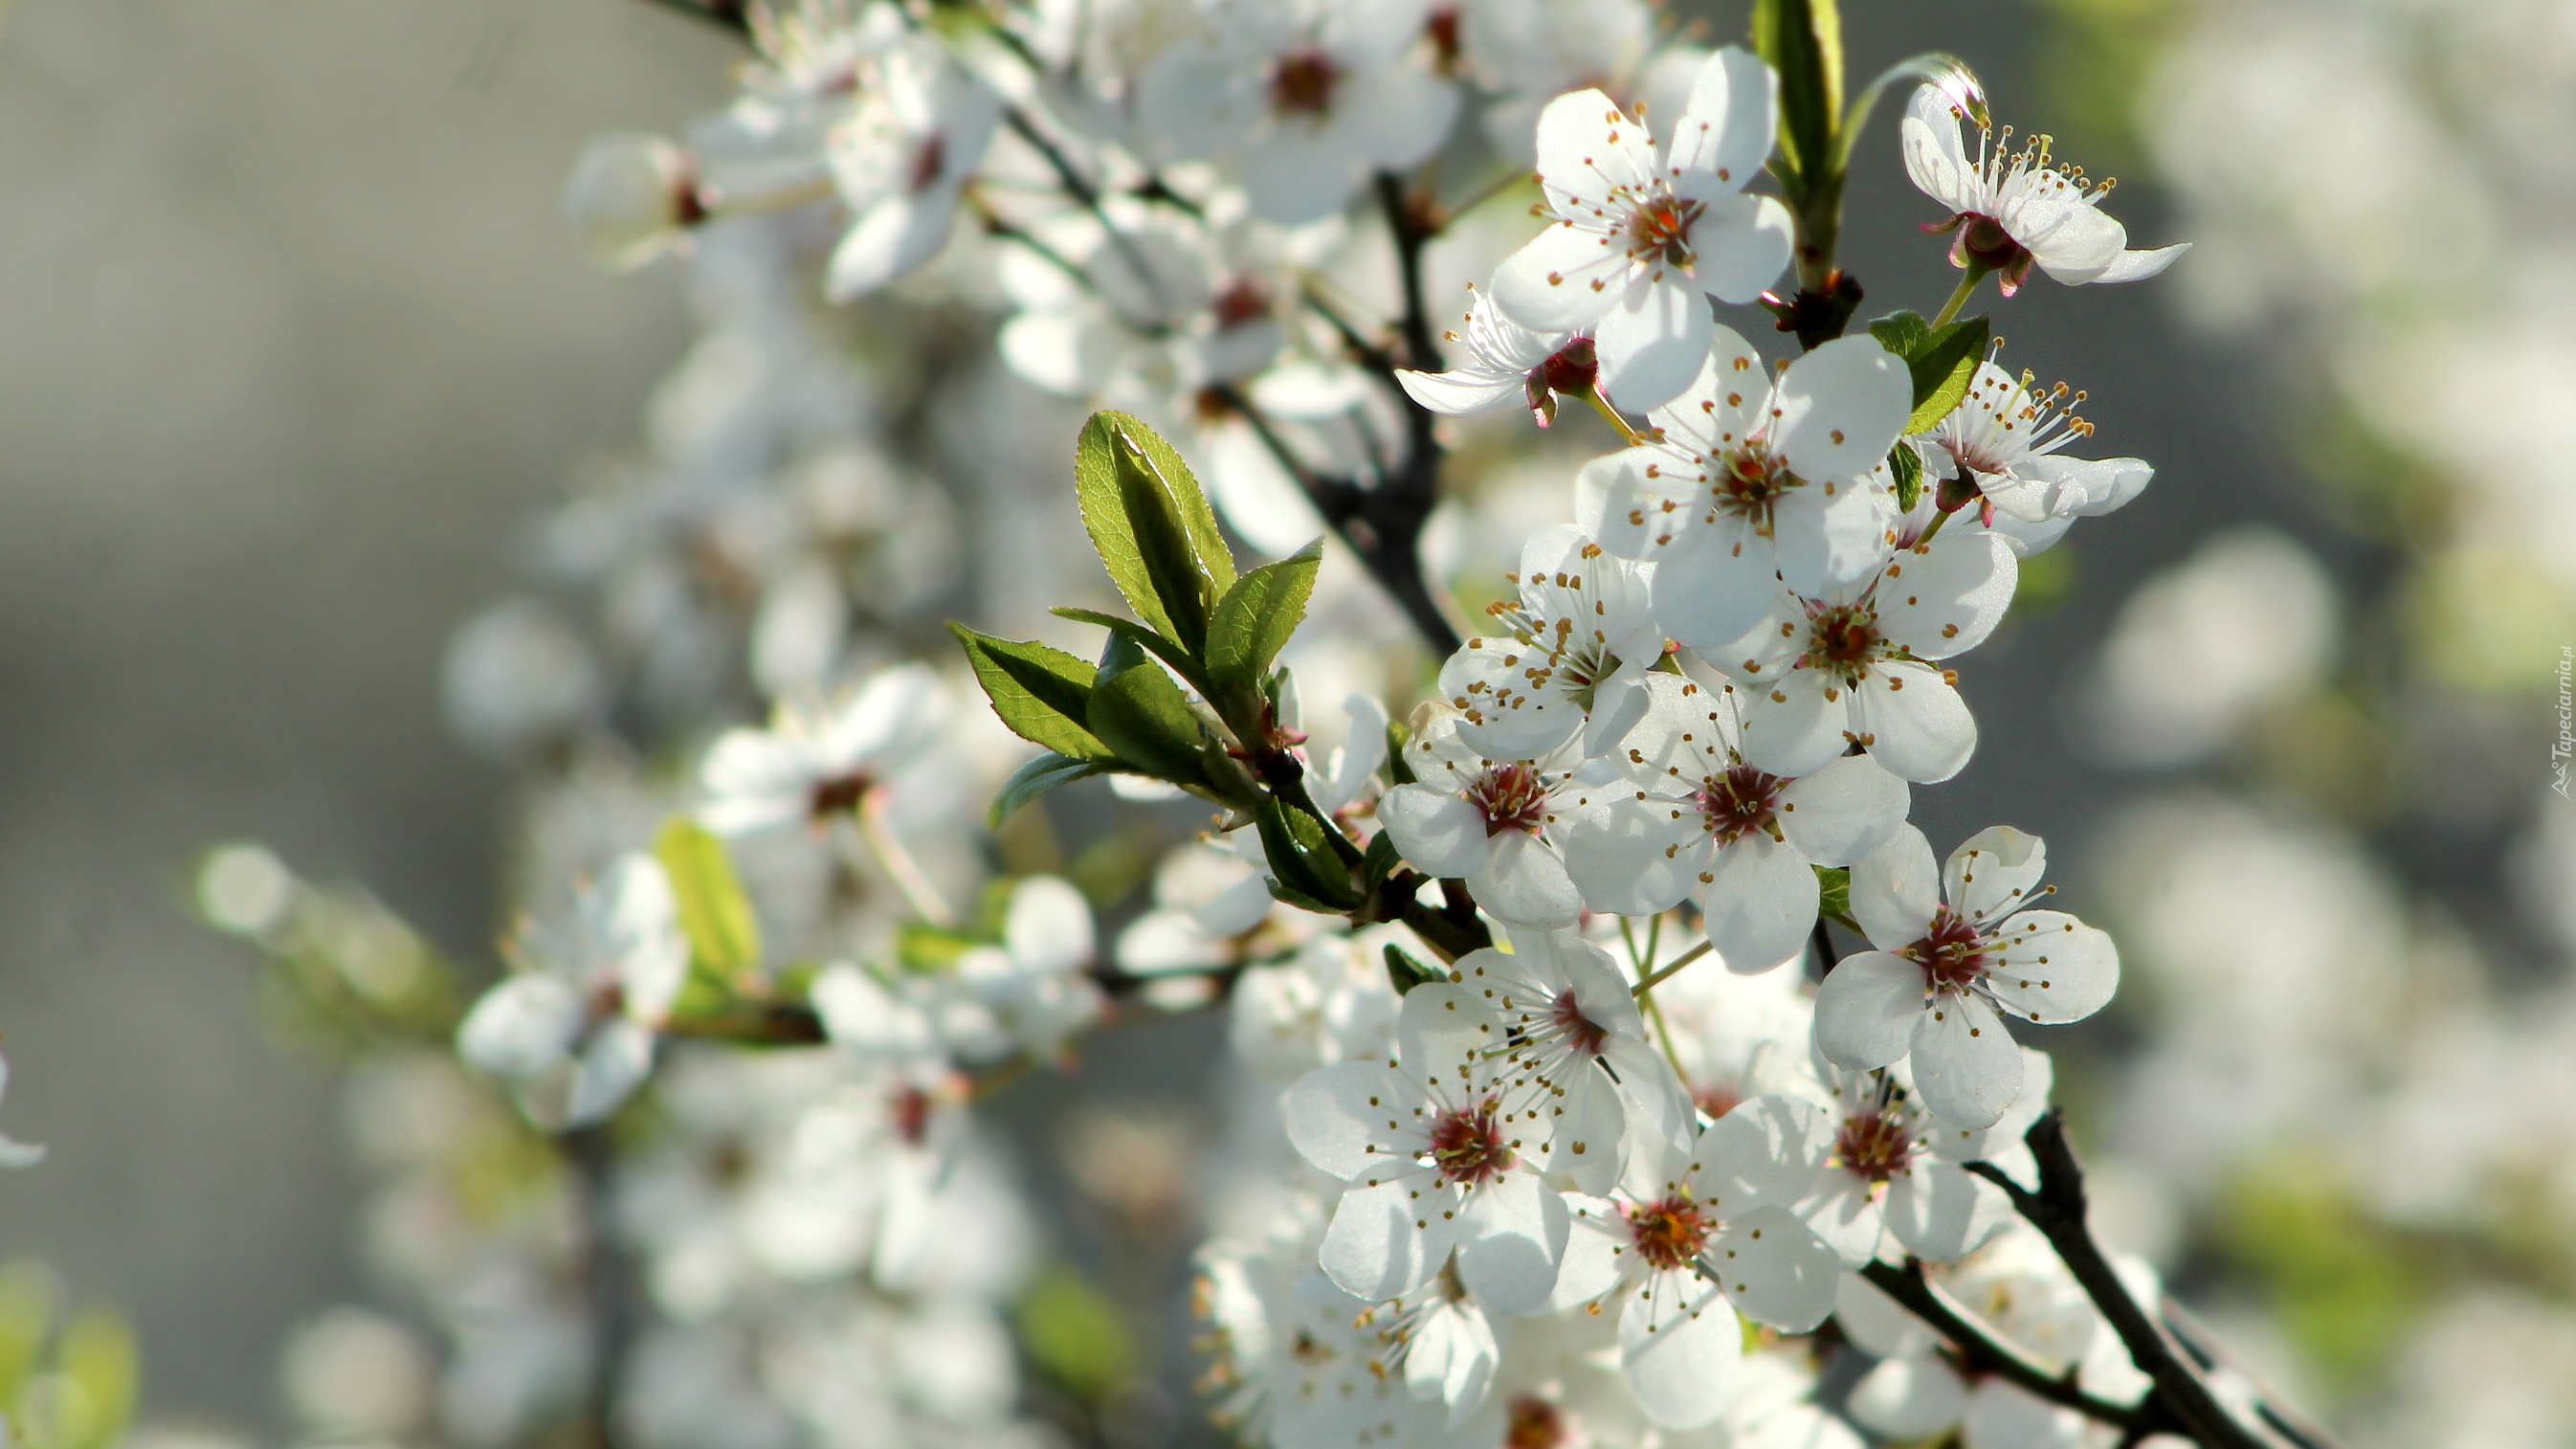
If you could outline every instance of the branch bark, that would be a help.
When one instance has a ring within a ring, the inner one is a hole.
[[[2131,1428],[2140,1421],[2139,1410],[2087,1395],[2068,1378],[2056,1377],[1990,1336],[1951,1307],[1930,1284],[1919,1260],[1909,1258],[1903,1266],[1874,1261],[1862,1270],[1863,1277],[1953,1343],[1970,1371],[1997,1375],[2038,1398],[2074,1410],[2100,1422]]]
[[[626,1360],[631,1349],[635,1323],[629,1288],[629,1271],[614,1222],[614,1148],[604,1124],[575,1130],[561,1138],[562,1149],[576,1179],[583,1233],[585,1313],[590,1329],[588,1379],[585,1387],[580,1438],[583,1449],[616,1449],[618,1438],[616,1421]]]

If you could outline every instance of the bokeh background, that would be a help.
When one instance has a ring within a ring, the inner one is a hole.
[[[2575,1014],[2566,983],[2576,907],[2576,808],[2550,792],[2561,646],[2576,645],[2576,501],[2561,438],[2576,386],[2576,8],[2541,0],[2072,0],[2027,4],[1847,4],[1853,74],[1935,46],[1974,63],[2005,120],[2053,131],[2060,154],[2121,178],[2117,208],[2138,244],[2198,243],[2162,283],[2074,292],[2038,284],[1997,313],[2007,362],[2084,386],[2102,450],[2154,461],[2151,492],[2029,569],[2018,615],[1966,672],[1985,738],[1968,774],[1917,799],[1937,843],[2001,818],[2050,838],[2071,898],[2120,932],[2132,977],[2115,1014],[2059,1051],[2066,1092],[2104,1167],[2105,1232],[2157,1261],[2258,1369],[2380,1443],[2541,1444],[2576,1436]],[[667,128],[720,102],[734,43],[640,0],[18,0],[0,17],[0,1022],[14,1075],[0,1127],[54,1147],[42,1170],[0,1178],[0,1258],[32,1257],[140,1331],[150,1416],[284,1434],[277,1345],[326,1306],[362,1296],[330,1069],[265,1031],[249,963],[190,918],[187,878],[210,842],[257,836],[321,881],[362,883],[458,958],[488,960],[507,781],[442,727],[438,678],[450,632],[513,579],[514,546],[588,460],[623,445],[693,331],[676,276],[601,277],[558,222],[555,195],[581,145],[604,129]],[[1142,1241],[1187,1230],[1110,1200],[1162,1163],[1216,1029],[1179,1023],[1066,1094],[1009,1108],[1029,1138],[1085,1144],[1038,1164],[1044,1197],[1086,1202],[1082,1160],[1119,1161],[1076,1231]],[[1951,283],[1882,118],[1854,175],[1847,262],[1879,304],[1924,306]],[[1137,1249],[1144,1300],[1176,1287],[1176,1253]],[[1005,553],[1046,547],[1043,531],[970,530]],[[1173,1396],[1186,1401],[1186,1335],[1165,1334]],[[1714,35],[1741,31],[1733,4],[1702,7]]]

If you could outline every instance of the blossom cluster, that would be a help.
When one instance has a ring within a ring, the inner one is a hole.
[[[522,1440],[589,1401],[644,1444],[995,1444],[1043,1434],[1021,1365],[1105,1420],[1119,1398],[1043,1341],[1036,1264],[1056,1249],[974,1104],[1153,1015],[1223,1010],[1234,1114],[1196,1207],[1215,1231],[1195,1256],[1221,1414],[1272,1445],[1833,1443],[1961,1430],[1979,1449],[2116,1439],[2148,1414],[2150,1380],[2103,1305],[2017,1204],[2050,1186],[2026,1139],[2052,1120],[2050,1059],[2015,1034],[2093,1016],[2118,985],[2111,938],[2048,904],[2043,843],[2000,824],[1940,851],[1908,818],[1915,790],[1957,777],[1978,744],[1957,664],[2003,624],[2025,559],[2140,495],[2153,470],[2092,449],[2078,394],[2003,369],[1973,289],[2143,280],[2181,250],[2135,251],[2081,173],[1993,136],[1977,84],[1946,57],[1906,62],[1835,126],[1856,137],[1880,88],[1914,78],[1897,139],[1964,276],[1947,307],[1867,321],[1807,252],[1841,179],[1802,128],[1818,58],[1684,43],[1639,2],[1247,0],[972,8],[754,0],[736,96],[680,139],[610,136],[581,158],[566,205],[604,262],[686,259],[707,333],[655,402],[649,442],[540,531],[537,583],[458,635],[447,697],[460,734],[533,770],[502,976],[468,1005],[405,1008],[411,1046],[449,1038],[473,1077],[417,1053],[387,1099],[503,1088],[511,1126],[456,1111],[382,1160],[386,1262],[449,1336],[443,1423],[469,1443]],[[318,894],[263,857],[229,856],[202,881],[208,915],[305,972],[301,988],[382,1026],[389,997]],[[1598,413],[1625,446],[1549,473],[1538,525],[1433,496],[1459,418],[1517,407],[1548,429],[1566,398]],[[1442,535],[1515,541],[1518,565],[1471,637],[1451,638]],[[1826,1321],[1879,1362],[1839,1410],[1817,1402]],[[585,1305],[621,1276],[640,1284],[651,1322],[620,1342]],[[2028,1382],[1963,1375],[1973,1342],[2036,1367]],[[1445,359],[1425,297],[1474,282]],[[465,1158],[520,1182],[508,1212],[477,1205]],[[1486,207],[1536,170],[1537,230]],[[1441,656],[1425,659],[1389,630],[1389,595]],[[1887,1283],[1964,1311],[1935,1323]]]

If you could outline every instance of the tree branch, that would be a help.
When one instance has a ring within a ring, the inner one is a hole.
[[[2080,1389],[2070,1378],[2056,1377],[1995,1339],[1953,1309],[1932,1287],[1919,1260],[1909,1258],[1904,1266],[1872,1261],[1860,1275],[1954,1344],[1969,1370],[1996,1375],[2038,1398],[2074,1410],[2100,1422],[2131,1428],[2141,1420],[2138,1409],[2094,1397]]]
[[[615,1449],[618,1439],[616,1420],[625,1364],[636,1328],[629,1293],[629,1273],[614,1221],[614,1150],[605,1125],[594,1125],[565,1134],[560,1143],[577,1182],[578,1207],[583,1227],[583,1279],[590,1354],[580,1436],[581,1449]]]
[[[751,32],[747,6],[740,0],[646,0],[651,3],[716,27],[735,35],[748,38]]]
[[[2038,1162],[2039,1190],[2026,1189],[1988,1162],[1968,1162],[1965,1169],[1998,1186],[2024,1218],[2041,1232],[2121,1340],[2137,1368],[2155,1381],[2154,1406],[2177,1429],[2208,1449],[2272,1449],[2219,1402],[2205,1381],[2124,1285],[2087,1227],[2088,1206],[2081,1170],[2065,1134],[2062,1109],[2053,1108],[2032,1126],[2024,1139]]]

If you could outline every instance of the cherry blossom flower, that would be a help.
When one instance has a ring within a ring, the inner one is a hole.
[[[2042,840],[2007,827],[1991,827],[1964,841],[1939,870],[1923,833],[1909,825],[1852,868],[1852,911],[1877,949],[1844,958],[1826,978],[1816,1005],[1816,1048],[1835,1064],[1865,1070],[1910,1056],[1915,1085],[1926,1107],[1958,1127],[1989,1128],[2021,1095],[2025,1063],[1998,1013],[2049,1025],[2082,1020],[2107,1002],[2118,984],[2118,956],[2110,936],[2058,911],[2017,908],[2039,895],[2046,854]]]
[[[1316,1067],[1349,1060],[1382,1059],[1391,1048],[1399,999],[1390,985],[1382,952],[1391,943],[1423,960],[1430,954],[1400,926],[1385,926],[1355,935],[1322,935],[1304,943],[1286,963],[1246,969],[1229,995],[1229,1045],[1257,1077],[1286,1085]]]
[[[1511,951],[1488,948],[1463,955],[1453,964],[1451,976],[1501,1016],[1508,1030],[1511,1051],[1549,1095],[1542,1109],[1552,1127],[1552,1147],[1540,1156],[1543,1170],[1563,1176],[1589,1191],[1601,1191],[1617,1178],[1624,1143],[1639,1141],[1685,1148],[1692,1132],[1692,1104],[1676,1073],[1645,1037],[1645,1025],[1625,978],[1608,952],[1571,931],[1519,929],[1510,932]]]
[[[1913,783],[1935,783],[1957,774],[1975,748],[1976,725],[1950,674],[1937,664],[1982,642],[2002,619],[2018,579],[2017,557],[2003,538],[1972,528],[1890,552],[1882,566],[1860,583],[1831,586],[1811,596],[1781,587],[1768,613],[1740,638],[1708,655],[1708,662],[1736,680],[1744,696],[1742,754],[1748,763],[1778,776],[1799,777],[1818,770],[1856,744],[1891,773]]]
[[[1700,682],[1657,672],[1644,681],[1651,703],[1615,758],[1622,784],[1588,791],[1596,802],[1571,810],[1562,831],[1567,866],[1591,909],[1618,915],[1653,916],[1693,896],[1700,902],[1707,937],[1731,970],[1748,974],[1769,969],[1802,951],[1820,904],[1814,866],[1846,865],[1881,845],[1904,820],[1910,796],[1906,785],[1867,754],[1838,757],[1803,778],[1783,778],[1745,763],[1741,749],[1740,692],[1721,680]]]
[[[1799,1119],[1763,1110],[1765,1097],[1698,1129],[1685,1151],[1668,1148],[1632,1166],[1610,1197],[1574,1200],[1576,1219],[1552,1305],[1617,1306],[1621,1368],[1648,1419],[1669,1429],[1705,1425],[1725,1412],[1744,1344],[1736,1313],[1788,1332],[1808,1332],[1831,1314],[1839,1272],[1834,1252],[1789,1210],[1813,1188],[1815,1156],[1794,1134]]]
[[[1374,171],[1408,169],[1440,148],[1453,124],[1461,100],[1455,87],[1409,57],[1428,19],[1426,0],[1307,0],[1285,5],[1219,2],[1208,6],[1202,33],[1168,48],[1139,78],[1135,110],[1144,144],[1174,158],[1222,157],[1260,215],[1289,226],[1318,221],[1339,210]]]
[[[681,246],[690,228],[707,216],[689,154],[659,135],[613,132],[591,140],[577,161],[562,196],[562,209],[596,264],[619,273],[640,268]]]
[[[2153,467],[2134,457],[2091,461],[2059,456],[2062,447],[2091,436],[2094,429],[2070,410],[2085,399],[2062,384],[2044,393],[2034,390],[2030,373],[2017,380],[1989,360],[1980,364],[1960,405],[1916,442],[1925,459],[1927,478],[1955,478],[1982,493],[1987,505],[1984,521],[1991,525],[1995,511],[2030,525],[2110,513],[2135,498],[2153,478]]]
[[[1405,860],[1428,875],[1464,880],[1477,903],[1502,921],[1535,926],[1573,925],[1583,908],[1558,847],[1557,811],[1571,807],[1587,788],[1576,776],[1586,761],[1570,742],[1542,760],[1495,761],[1466,744],[1456,714],[1440,713],[1405,746],[1404,757],[1415,781],[1392,786],[1378,804],[1378,818]]]
[[[1478,297],[1463,321],[1464,331],[1447,333],[1447,339],[1465,347],[1466,359],[1440,374],[1400,369],[1396,377],[1413,401],[1434,412],[1452,416],[1474,415],[1518,400],[1528,407],[1539,427],[1549,426],[1555,419],[1558,393],[1581,396],[1591,391],[1599,371],[1591,338],[1572,332],[1543,332],[1524,327],[1504,315],[1490,297]]]
[[[876,61],[874,81],[856,113],[833,132],[830,153],[833,181],[854,218],[826,267],[826,292],[833,301],[844,301],[875,291],[932,258],[947,241],[963,189],[981,162],[1001,115],[1001,100],[929,41],[909,41],[890,48]]]
[[[1955,1262],[1981,1245],[2013,1219],[2013,1207],[1995,1185],[1964,1170],[1966,1161],[1991,1161],[2019,1181],[2035,1181],[2036,1168],[2021,1137],[2047,1108],[2053,1073],[2047,1054],[2023,1047],[2022,1089],[2011,1107],[1988,1128],[1967,1128],[1944,1121],[1922,1105],[1902,1067],[1855,1071],[1822,1064],[1816,1075],[1777,1100],[1796,1098],[1824,1113],[1830,1146],[1814,1195],[1799,1205],[1800,1216],[1838,1251],[1846,1268],[1858,1268],[1879,1254],[1888,1235],[1913,1256],[1935,1263]]]
[[[1320,1068],[1291,1087],[1282,1107],[1290,1140],[1312,1165],[1349,1183],[1321,1244],[1320,1264],[1338,1287],[1372,1303],[1392,1299],[1430,1282],[1455,1250],[1460,1278],[1481,1300],[1503,1312],[1531,1312],[1547,1299],[1565,1249],[1569,1219],[1564,1201],[1542,1178],[1539,1164],[1557,1159],[1560,1123],[1548,1114],[1549,1090],[1512,1054],[1505,1020],[1468,987],[1434,983],[1407,992],[1398,1018],[1396,1055],[1385,1063],[1351,1062]]]
[[[848,698],[822,709],[782,701],[769,729],[735,729],[721,736],[708,751],[701,776],[709,797],[698,816],[710,830],[729,835],[776,828],[799,821],[824,823],[862,808],[873,791],[886,787],[937,740],[949,710],[947,689],[929,668],[915,664],[882,670]]]
[[[559,1082],[563,1091],[560,1119],[568,1127],[602,1120],[639,1086],[651,1068],[656,1031],[680,991],[690,965],[690,945],[679,927],[676,898],[662,866],[646,855],[621,857],[602,881],[580,892],[566,930],[533,929],[520,942],[521,970],[486,993],[458,1027],[458,1050],[475,1067],[526,1087]]]
[[[1544,759],[1582,732],[1584,755],[1600,754],[1626,732],[1645,705],[1639,682],[1663,654],[1663,637],[1651,610],[1651,566],[1611,557],[1575,527],[1555,524],[1532,535],[1520,554],[1519,601],[1495,603],[1488,612],[1503,628],[1467,641],[1441,668],[1440,692],[1460,714],[1459,734],[1468,747],[1502,761]]]
[[[1455,1431],[1486,1405],[1501,1354],[1494,1323],[1451,1268],[1444,1268],[1430,1283],[1360,1316],[1359,1326],[1376,1330],[1384,1347],[1379,1360],[1385,1369],[1400,1376],[1412,1398],[1445,1406],[1447,1428]]]
[[[1667,634],[1696,650],[1716,649],[1738,638],[1770,606],[1778,578],[1807,595],[1866,577],[1878,563],[1891,513],[1885,492],[1869,481],[1907,424],[1912,388],[1904,365],[1867,334],[1832,340],[1785,367],[1775,383],[1766,378],[1759,356],[1739,334],[1719,324],[1693,385],[1650,415],[1652,440],[1588,464],[1578,484],[1578,517],[1611,554],[1656,562],[1655,609]]]
[[[1502,263],[1493,277],[1494,300],[1520,325],[1541,331],[1593,331],[1604,390],[1624,408],[1641,411],[1662,405],[1686,389],[1708,355],[1709,321],[1705,298],[1748,303],[1780,275],[1791,257],[1791,218],[1778,200],[1742,193],[1772,151],[1776,79],[1765,64],[1741,49],[1729,47],[1714,54],[1700,72],[1688,105],[1659,149],[1648,129],[1596,88],[1559,95],[1540,115],[1537,134],[1538,171],[1553,225]]]
[[[2188,243],[2147,251],[2126,250],[2126,228],[2098,208],[2113,185],[2088,183],[2080,168],[2057,169],[2046,136],[2034,136],[2015,152],[2008,127],[1995,139],[1982,122],[1973,159],[1962,144],[1961,113],[1942,89],[1926,84],[1915,91],[1899,130],[1907,172],[1915,185],[1953,214],[1948,222],[1925,229],[1953,231],[1953,264],[1996,271],[2005,296],[2014,295],[2035,265],[2055,280],[2070,285],[2138,281],[2160,274],[2188,247]]]

